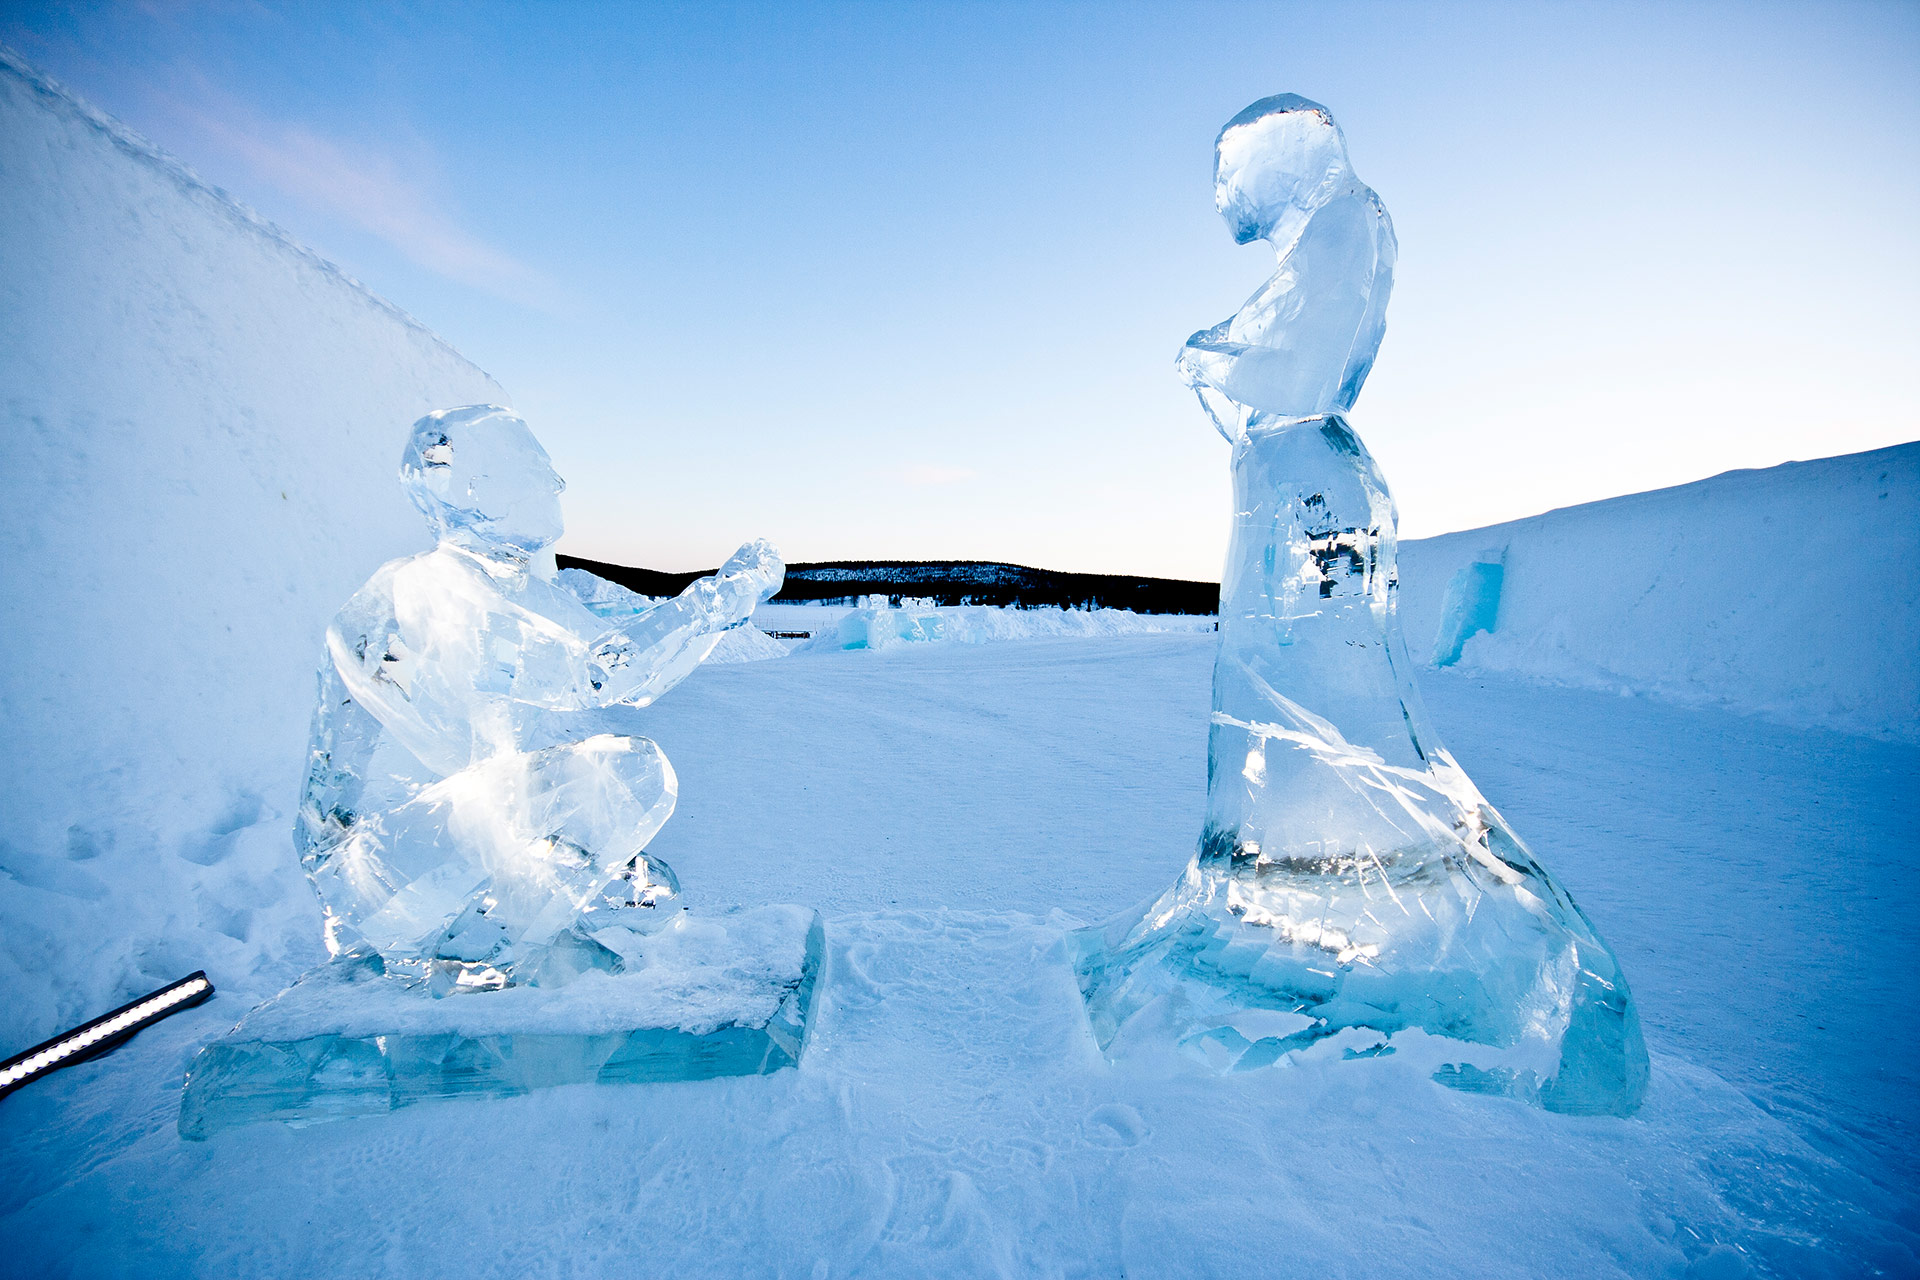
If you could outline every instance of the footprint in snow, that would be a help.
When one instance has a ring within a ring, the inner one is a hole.
[[[1147,1137],[1150,1131],[1140,1115],[1133,1107],[1125,1104],[1106,1104],[1097,1108],[1089,1114],[1082,1127],[1087,1139],[1096,1145],[1112,1148],[1126,1148],[1136,1146]]]

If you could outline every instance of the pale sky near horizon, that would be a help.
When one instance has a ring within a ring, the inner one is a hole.
[[[1211,207],[1211,144],[1220,124],[1257,97],[1292,90],[1327,104],[1344,125],[1356,168],[1393,214],[1402,250],[1385,345],[1353,418],[1395,488],[1403,537],[1420,537],[1745,468],[1920,439],[1920,5],[699,5],[13,4],[0,13],[0,40],[421,320],[501,381],[568,479],[566,552],[674,570],[711,566],[747,536],[769,536],[789,558],[999,559],[1063,569],[1217,578],[1228,531],[1227,449],[1172,372],[1180,342],[1231,313],[1273,269],[1265,246],[1235,247]]]

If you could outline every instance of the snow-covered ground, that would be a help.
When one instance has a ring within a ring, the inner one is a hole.
[[[1650,494],[1408,547],[1403,570],[1411,638],[1424,651],[1448,580],[1483,552],[1506,554],[1497,626],[1423,683],[1449,745],[1614,944],[1638,997],[1654,1061],[1649,1104],[1632,1120],[1568,1118],[1438,1087],[1391,1059],[1297,1064],[1221,1079],[1176,1062],[1104,1064],[1088,1036],[1060,938],[1164,888],[1189,857],[1202,818],[1211,634],[1135,635],[803,654],[703,668],[649,712],[681,779],[680,810],[656,844],[697,902],[800,902],[826,915],[830,959],[802,1066],[764,1078],[552,1091],[519,1099],[441,1104],[298,1130],[264,1124],[185,1144],[173,1128],[190,1055],[321,956],[318,910],[288,836],[322,625],[380,561],[421,545],[391,470],[406,424],[423,408],[500,394],[445,346],[117,129],[0,58],[0,389],[7,411],[0,842],[0,1051],[14,1049],[203,965],[221,993],[116,1051],[0,1100],[0,1273],[24,1275],[1359,1276],[1681,1276],[1913,1274],[1920,1269],[1914,973],[1920,753],[1913,736],[1913,454],[1896,450]]]
[[[702,670],[656,707],[657,736],[683,777],[681,809],[656,845],[698,901],[805,902],[827,915],[830,965],[803,1066],[769,1077],[660,1086],[570,1088],[508,1101],[452,1103],[295,1130],[267,1124],[185,1144],[173,1132],[180,1076],[192,1051],[317,956],[317,913],[288,853],[248,841],[228,855],[260,883],[262,921],[306,932],[286,959],[215,973],[223,994],[105,1060],[66,1071],[0,1104],[0,1226],[18,1274],[933,1275],[1681,1276],[1910,1274],[1920,1262],[1912,1151],[1917,1054],[1911,983],[1920,748],[1778,727],[1727,713],[1445,673],[1426,680],[1437,719],[1466,766],[1573,891],[1621,955],[1645,1016],[1655,1073],[1648,1106],[1633,1120],[1574,1119],[1450,1091],[1381,1061],[1313,1063],[1220,1079],[1173,1063],[1105,1065],[1091,1047],[1059,938],[1164,887],[1188,857],[1202,815],[1210,636],[1149,636],[813,655]]]

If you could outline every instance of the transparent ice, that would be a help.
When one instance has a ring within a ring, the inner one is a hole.
[[[400,477],[438,540],[434,549],[382,566],[329,626],[295,840],[323,906],[332,962],[309,973],[196,1056],[187,1078],[178,1127],[190,1139],[261,1119],[305,1123],[454,1096],[510,1094],[561,1083],[625,1083],[768,1072],[798,1062],[825,944],[818,913],[792,905],[693,911],[677,905],[674,874],[645,848],[675,808],[676,778],[665,756],[639,729],[639,710],[680,681],[783,580],[783,564],[767,543],[753,542],[673,599],[647,604],[586,573],[559,578],[549,549],[560,534],[559,479],[524,421],[495,405],[434,412],[413,426]],[[595,611],[616,595],[628,600],[609,617]]]
[[[1397,244],[1385,208],[1351,170],[1342,133],[1325,108],[1290,94],[1258,101],[1225,126],[1216,145],[1216,203],[1239,244],[1265,238],[1279,254],[1277,272],[1232,318],[1189,339],[1178,368],[1231,446],[1236,513],[1222,590],[1209,748],[1209,813],[1197,854],[1178,883],[1146,908],[1076,935],[1077,965],[1096,1037],[1111,1054],[1170,1039],[1224,1069],[1251,1069],[1324,1042],[1351,1056],[1407,1052],[1455,1087],[1522,1097],[1559,1112],[1628,1114],[1640,1104],[1648,1068],[1636,1011],[1616,960],[1575,905],[1474,787],[1428,726],[1395,615],[1395,511],[1383,476],[1345,419],[1381,342]]]
[[[666,904],[678,890],[671,870],[644,850],[673,811],[678,786],[668,759],[640,731],[638,711],[693,671],[726,629],[741,624],[782,582],[783,566],[770,545],[755,541],[672,600],[610,622],[557,582],[549,549],[562,532],[558,497],[564,486],[524,421],[495,405],[432,413],[415,424],[402,461],[401,480],[438,540],[434,549],[385,565],[348,601],[329,628],[296,835],[302,862],[324,905],[328,945],[336,956],[379,956],[388,974],[427,982],[436,993],[563,978],[605,956],[587,940],[607,912]]]
[[[178,1124],[181,1135],[198,1140],[238,1125],[269,1119],[295,1123],[370,1114],[446,1097],[511,1095],[564,1083],[639,1083],[767,1073],[799,1062],[824,954],[824,932],[817,912],[795,906],[772,906],[668,913],[644,931],[611,924],[592,935],[619,958],[618,972],[594,966],[563,986],[515,986],[473,997],[437,1001],[383,976],[378,956],[325,964],[249,1014],[231,1034],[204,1049],[191,1066]]]

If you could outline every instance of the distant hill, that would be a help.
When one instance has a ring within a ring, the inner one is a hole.
[[[790,603],[850,602],[869,594],[930,599],[941,605],[978,604],[999,606],[1127,609],[1142,613],[1213,614],[1218,607],[1218,583],[1117,575],[1060,572],[992,562],[834,561],[791,564],[776,601]],[[645,596],[671,596],[711,570],[671,573],[560,555],[559,566],[580,568]]]

